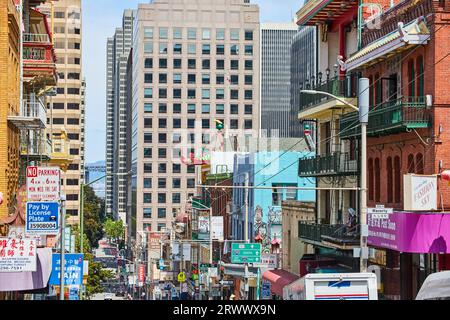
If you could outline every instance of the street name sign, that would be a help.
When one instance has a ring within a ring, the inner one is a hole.
[[[232,243],[232,263],[261,263],[261,244],[253,243]]]
[[[59,234],[59,204],[56,202],[28,202],[26,208],[26,233],[31,234]]]
[[[27,169],[27,199],[34,201],[54,201],[59,200],[60,194],[60,169],[57,167],[46,167],[28,166]]]
[[[377,205],[376,208],[368,208],[368,214],[371,214],[371,218],[374,219],[388,219],[389,215],[393,213],[393,208],[385,208],[385,207],[381,205]]]

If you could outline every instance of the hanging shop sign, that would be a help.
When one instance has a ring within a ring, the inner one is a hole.
[[[36,254],[37,256],[36,242],[34,239],[4,238],[0,238],[0,272],[23,272],[27,271],[35,272],[37,267],[36,262]]]

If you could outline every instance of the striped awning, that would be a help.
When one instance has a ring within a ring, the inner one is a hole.
[[[365,66],[369,66],[407,49],[413,46],[426,44],[430,37],[430,31],[423,21],[419,22],[416,20],[403,27],[405,34],[403,35],[397,30],[385,36],[370,44],[353,55],[345,62],[347,71],[353,70]]]

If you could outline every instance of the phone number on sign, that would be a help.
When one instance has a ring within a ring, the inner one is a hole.
[[[35,229],[56,229],[57,227],[56,222],[49,222],[45,223],[29,223],[29,228],[30,230]]]

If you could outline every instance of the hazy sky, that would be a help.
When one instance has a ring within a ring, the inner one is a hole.
[[[83,63],[84,73],[87,83],[87,90],[86,107],[87,105],[86,136],[87,143],[86,150],[86,163],[92,162],[105,159],[106,119],[106,46],[107,37],[112,36],[115,28],[121,26],[121,20],[124,9],[136,9],[138,3],[145,3],[148,1],[142,0],[83,0]],[[261,22],[288,22],[292,20],[292,17],[301,6],[303,2],[302,0],[251,0],[252,3],[256,3],[260,4]]]

